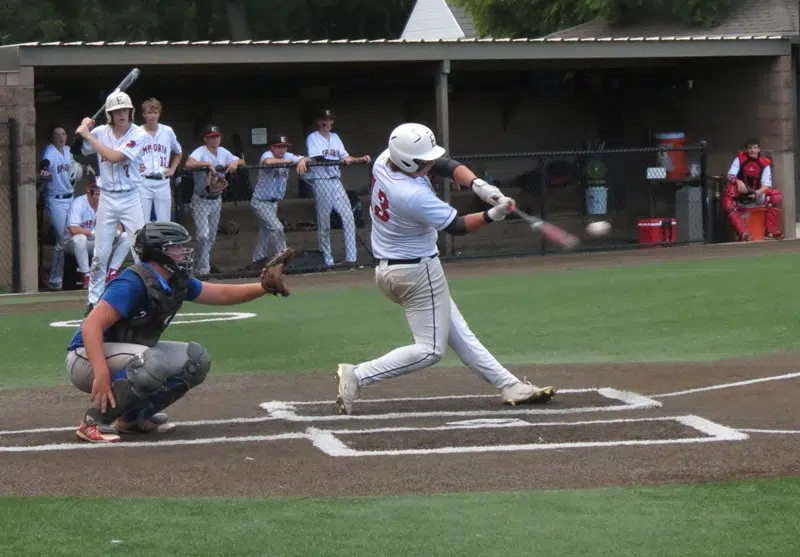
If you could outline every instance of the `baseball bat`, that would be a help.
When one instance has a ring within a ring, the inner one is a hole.
[[[124,92],[137,80],[140,74],[140,70],[137,68],[133,68],[114,90],[113,92]],[[81,155],[81,147],[83,139],[80,135],[76,133],[71,144],[71,152],[75,155]],[[105,109],[105,101],[92,117],[92,120],[96,122],[97,118],[102,114]]]
[[[527,214],[515,206],[514,214],[530,225],[532,230],[543,235],[547,239],[563,249],[568,250],[574,249],[580,242],[578,238],[565,230],[539,217]],[[492,204],[496,204],[497,200],[492,198]]]

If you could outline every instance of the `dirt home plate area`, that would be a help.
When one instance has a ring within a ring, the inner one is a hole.
[[[547,405],[503,406],[497,393],[467,370],[434,368],[364,389],[353,416],[338,415],[335,405],[334,361],[329,372],[301,374],[258,374],[211,378],[170,410],[179,429],[163,436],[124,437],[125,443],[110,445],[80,444],[72,433],[87,396],[68,387],[0,391],[0,457],[4,472],[0,495],[53,495],[124,496],[213,495],[226,496],[357,495],[568,488],[675,482],[712,481],[796,474],[799,462],[795,412],[800,394],[800,369],[796,352],[710,363],[515,365],[509,369],[542,385],[555,385],[561,392]],[[481,261],[454,265],[447,270],[450,277],[492,272],[588,265],[595,266],[662,259],[728,256],[742,251],[800,251],[798,241],[760,246],[674,248],[644,252],[517,260],[492,267]],[[328,282],[369,283],[373,275],[368,271],[293,278],[298,291]]]

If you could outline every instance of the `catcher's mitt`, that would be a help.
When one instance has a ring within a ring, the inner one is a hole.
[[[214,169],[210,169],[209,172],[206,184],[206,190],[209,195],[214,195],[221,194],[229,185],[227,181],[224,177],[218,175]]]
[[[290,261],[295,255],[294,249],[287,248],[273,256],[270,260],[266,262],[260,276],[260,282],[262,287],[268,294],[277,296],[279,294],[285,297],[290,295],[290,292],[283,283],[282,276],[284,269],[284,265]]]

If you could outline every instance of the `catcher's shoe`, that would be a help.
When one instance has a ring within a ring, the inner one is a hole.
[[[350,364],[339,364],[337,368],[338,390],[337,405],[341,414],[351,414],[355,400],[359,399],[360,393],[360,387],[358,379],[354,373],[354,366]]]
[[[166,413],[157,413],[147,418],[141,417],[137,419],[127,419],[123,417],[118,418],[112,425],[114,430],[120,434],[141,434],[156,433],[160,434],[172,432],[176,429],[176,425],[168,421],[168,417]]]
[[[541,404],[548,402],[556,393],[556,389],[551,386],[541,388],[525,380],[526,381],[520,381],[513,385],[502,390],[501,393],[503,403],[511,405],[536,403]]]
[[[120,436],[114,433],[102,432],[99,424],[88,425],[84,422],[82,422],[76,432],[76,437],[80,440],[86,441],[92,443],[109,443],[120,442],[121,440]]]

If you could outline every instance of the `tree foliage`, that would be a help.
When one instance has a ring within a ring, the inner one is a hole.
[[[248,36],[254,40],[317,40],[394,38],[399,36],[414,4],[414,0],[142,0],[130,3],[112,0],[3,0],[0,4],[0,43],[5,44],[39,41],[196,40],[223,40],[232,38],[229,4],[234,4],[245,11]]]
[[[479,35],[509,38],[541,36],[595,19],[600,18],[616,23],[621,23],[645,10],[653,12],[668,13],[688,24],[712,27],[720,22],[732,0],[449,0],[452,4],[464,8],[474,20]]]

